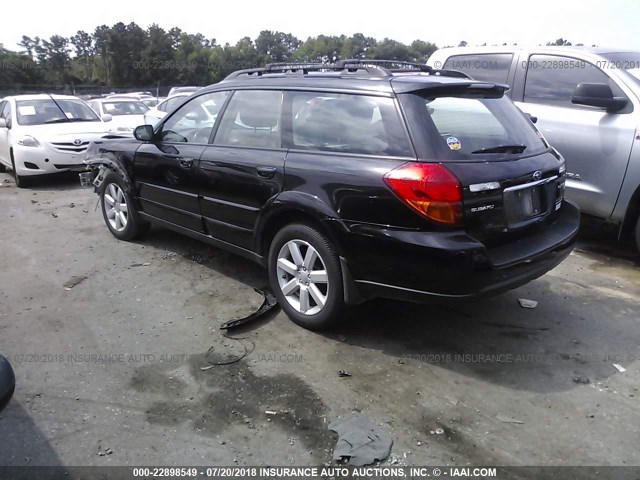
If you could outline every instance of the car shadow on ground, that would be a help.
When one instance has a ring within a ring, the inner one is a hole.
[[[75,190],[83,188],[80,184],[79,178],[77,172],[63,172],[52,174],[39,176],[35,176],[29,179],[31,183],[23,190],[31,190],[35,192],[55,190],[63,191],[64,190]],[[12,171],[8,170],[8,171],[0,175],[0,182],[3,182],[5,186],[9,185],[15,188],[15,183]]]
[[[570,281],[572,288],[565,289],[566,281],[557,277],[543,277],[519,289],[483,300],[445,305],[415,304],[377,299],[349,309],[349,320],[341,326],[322,335],[337,341],[338,336],[345,336],[348,344],[378,351],[403,361],[432,363],[468,376],[512,388],[545,393],[572,389],[585,382],[604,382],[614,371],[611,358],[627,358],[636,354],[640,336],[632,319],[640,315],[640,309],[634,299],[598,297],[598,292],[580,291],[590,286]],[[261,288],[268,284],[267,273],[256,264],[238,256],[161,228],[155,228],[141,244],[172,252],[253,288]],[[612,249],[610,237],[590,234],[578,245],[587,252],[605,251],[619,256],[613,260],[627,265],[635,253],[622,245]],[[536,299],[539,303],[536,309],[521,308],[518,298]],[[273,315],[244,327],[241,332],[262,327]],[[613,314],[628,311],[618,322],[606,322]],[[287,328],[300,328],[291,323]],[[363,356],[362,361],[371,361]]]
[[[2,446],[0,450],[0,473],[3,467],[36,467],[40,466],[61,467],[63,463],[56,453],[53,447],[40,430],[28,412],[29,406],[24,406],[14,398],[0,415],[0,442]],[[63,478],[64,470],[50,470],[44,469],[36,471],[32,471],[15,469],[7,472],[7,476],[3,478],[54,478]],[[25,396],[27,403],[36,403],[44,401],[40,396]],[[17,385],[18,390],[21,385]]]

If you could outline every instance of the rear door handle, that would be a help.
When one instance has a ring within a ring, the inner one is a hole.
[[[256,169],[259,176],[263,178],[273,178],[275,175],[277,171],[276,167],[271,167],[264,166],[260,167],[257,167]]]
[[[180,158],[179,161],[180,165],[185,168],[191,168],[193,164],[194,160],[193,158]]]

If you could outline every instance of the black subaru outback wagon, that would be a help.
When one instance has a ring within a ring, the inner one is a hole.
[[[155,127],[144,125],[135,130],[135,139],[115,140],[92,146],[86,162],[92,169],[91,179],[99,194],[105,223],[115,237],[126,241],[144,234],[152,222],[251,259],[268,269],[271,286],[282,308],[294,322],[311,329],[327,328],[341,318],[345,307],[375,297],[415,300],[451,300],[482,297],[518,287],[555,267],[570,253],[579,227],[579,210],[564,199],[565,167],[563,158],[549,146],[528,117],[503,95],[507,86],[473,80],[461,73],[396,62],[346,61],[337,65],[277,65],[235,72],[220,83],[199,90]]]

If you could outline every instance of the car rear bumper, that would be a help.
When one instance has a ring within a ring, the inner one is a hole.
[[[579,209],[570,202],[564,202],[555,220],[539,232],[499,247],[489,249],[463,232],[428,232],[402,231],[370,226],[353,225],[346,253],[349,276],[354,279],[349,286],[352,290],[346,297],[362,299],[380,297],[414,301],[443,301],[482,298],[516,288],[543,275],[563,261],[572,251],[579,228],[580,216]]]

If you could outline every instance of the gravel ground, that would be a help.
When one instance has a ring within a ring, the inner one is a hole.
[[[222,322],[248,314],[263,302],[253,288],[267,285],[266,273],[249,261],[156,227],[142,242],[119,242],[106,230],[92,190],[80,189],[74,176],[47,179],[30,189],[16,189],[9,174],[0,174],[0,222],[2,233],[0,259],[0,351],[13,362],[18,382],[15,398],[0,417],[0,465],[320,465],[330,462],[337,436],[326,428],[332,420],[358,411],[370,417],[392,436],[394,443],[389,463],[426,465],[637,465],[639,432],[640,272],[631,247],[617,245],[612,231],[589,226],[574,253],[554,271],[517,290],[476,303],[437,307],[377,300],[354,309],[350,322],[330,333],[312,333],[294,325],[280,311],[225,338],[217,328]],[[539,302],[535,310],[520,307],[521,297]],[[233,364],[205,367],[244,357]],[[346,369],[352,376],[340,377],[337,371]],[[627,369],[619,373],[614,363]]]

